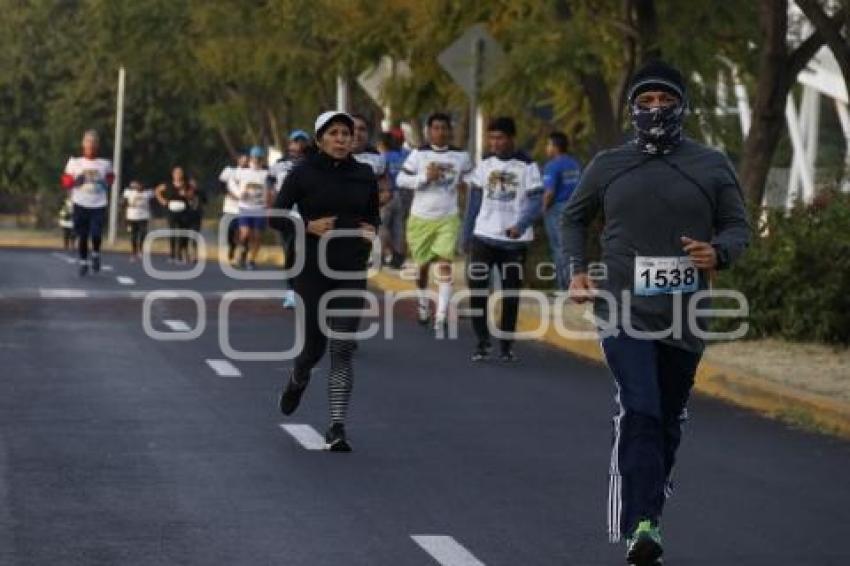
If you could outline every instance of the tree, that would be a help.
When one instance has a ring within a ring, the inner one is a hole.
[[[753,103],[751,127],[744,144],[739,173],[751,209],[757,212],[762,202],[768,173],[785,124],[785,107],[788,94],[795,83],[797,75],[824,44],[824,36],[817,31],[804,40],[795,49],[788,46],[788,0],[759,0],[759,24],[762,38],[759,59],[755,99]],[[832,19],[837,22],[844,17],[843,10]]]

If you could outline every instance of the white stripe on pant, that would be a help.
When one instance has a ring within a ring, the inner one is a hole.
[[[620,542],[622,536],[621,529],[622,499],[622,478],[619,468],[619,451],[621,432],[621,421],[626,411],[621,402],[619,385],[615,377],[614,382],[617,391],[615,398],[618,408],[618,412],[613,419],[614,434],[609,471],[608,516],[608,526],[609,542],[614,543]],[[605,349],[600,341],[600,349],[605,357]]]

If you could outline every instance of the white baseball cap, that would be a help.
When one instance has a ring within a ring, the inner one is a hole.
[[[348,113],[338,110],[331,110],[322,113],[316,118],[315,127],[316,138],[320,137],[320,133],[323,128],[332,121],[336,119],[340,119],[343,121],[353,130],[354,126],[354,120]]]

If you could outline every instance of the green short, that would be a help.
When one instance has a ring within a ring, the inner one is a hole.
[[[407,238],[410,254],[414,261],[420,265],[439,259],[452,260],[455,255],[458,236],[460,228],[460,219],[457,215],[453,215],[438,219],[427,219],[411,215],[408,220],[407,227]]]

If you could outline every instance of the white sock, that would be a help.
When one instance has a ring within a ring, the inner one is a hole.
[[[448,308],[452,293],[452,282],[438,282],[438,300],[436,316],[436,320],[444,320],[447,318]]]

